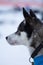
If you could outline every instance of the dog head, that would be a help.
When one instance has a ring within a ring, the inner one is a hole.
[[[20,23],[16,32],[6,37],[6,41],[7,40],[9,44],[14,45],[22,45],[31,46],[32,38],[32,33],[34,29],[38,22],[37,23],[37,18],[31,9],[30,10],[29,14],[30,13],[29,15],[26,10],[23,8],[23,15],[25,19],[26,20],[24,20]],[[38,19],[38,21],[39,21],[39,20]]]

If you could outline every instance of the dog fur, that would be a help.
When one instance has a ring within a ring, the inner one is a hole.
[[[24,20],[20,23],[16,32],[6,37],[7,40],[9,44],[14,45],[24,45],[28,47],[29,48],[31,49],[29,50],[31,55],[32,53],[43,40],[43,23],[39,20],[31,9],[30,10],[28,15],[28,13],[23,7],[23,15],[25,20]],[[43,54],[43,53],[42,49],[38,55]]]

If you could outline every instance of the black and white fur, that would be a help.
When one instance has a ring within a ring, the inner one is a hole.
[[[36,16],[32,10],[30,8],[29,15],[27,12],[23,7],[23,15],[25,19],[26,20],[24,20],[20,23],[16,32],[6,37],[7,40],[9,44],[14,45],[24,45],[28,47],[31,55],[31,53],[32,53],[39,44],[36,43],[36,36],[38,40],[37,33],[36,32],[38,31],[36,30],[40,28],[42,24],[38,18]],[[35,41],[34,42],[34,40],[35,40]]]

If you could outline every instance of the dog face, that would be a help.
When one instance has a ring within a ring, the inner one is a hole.
[[[16,32],[6,37],[6,38],[9,44],[10,43],[12,45],[24,45],[29,46],[30,44],[28,43],[30,43],[32,39],[31,36],[33,29],[28,23],[27,24],[25,20],[20,23],[18,28]]]
[[[30,14],[28,14],[26,10],[23,8],[23,15],[25,19],[26,20],[24,20],[20,23],[16,32],[6,37],[6,41],[7,40],[9,44],[14,45],[22,45],[31,46],[32,38],[32,33],[34,29],[36,26],[36,24],[39,22],[36,21],[37,19],[35,15],[31,9],[30,10]]]
[[[16,32],[6,37],[6,38],[9,44],[10,43],[12,45],[28,45],[26,46],[31,45],[28,43],[32,41],[31,40],[30,38],[33,30],[32,26],[28,23],[30,21],[26,20],[28,18],[30,18],[30,16],[23,7],[23,17],[24,15],[25,20],[24,20],[20,23]]]

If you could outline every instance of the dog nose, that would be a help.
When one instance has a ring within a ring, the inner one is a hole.
[[[5,38],[8,39],[8,37]]]

